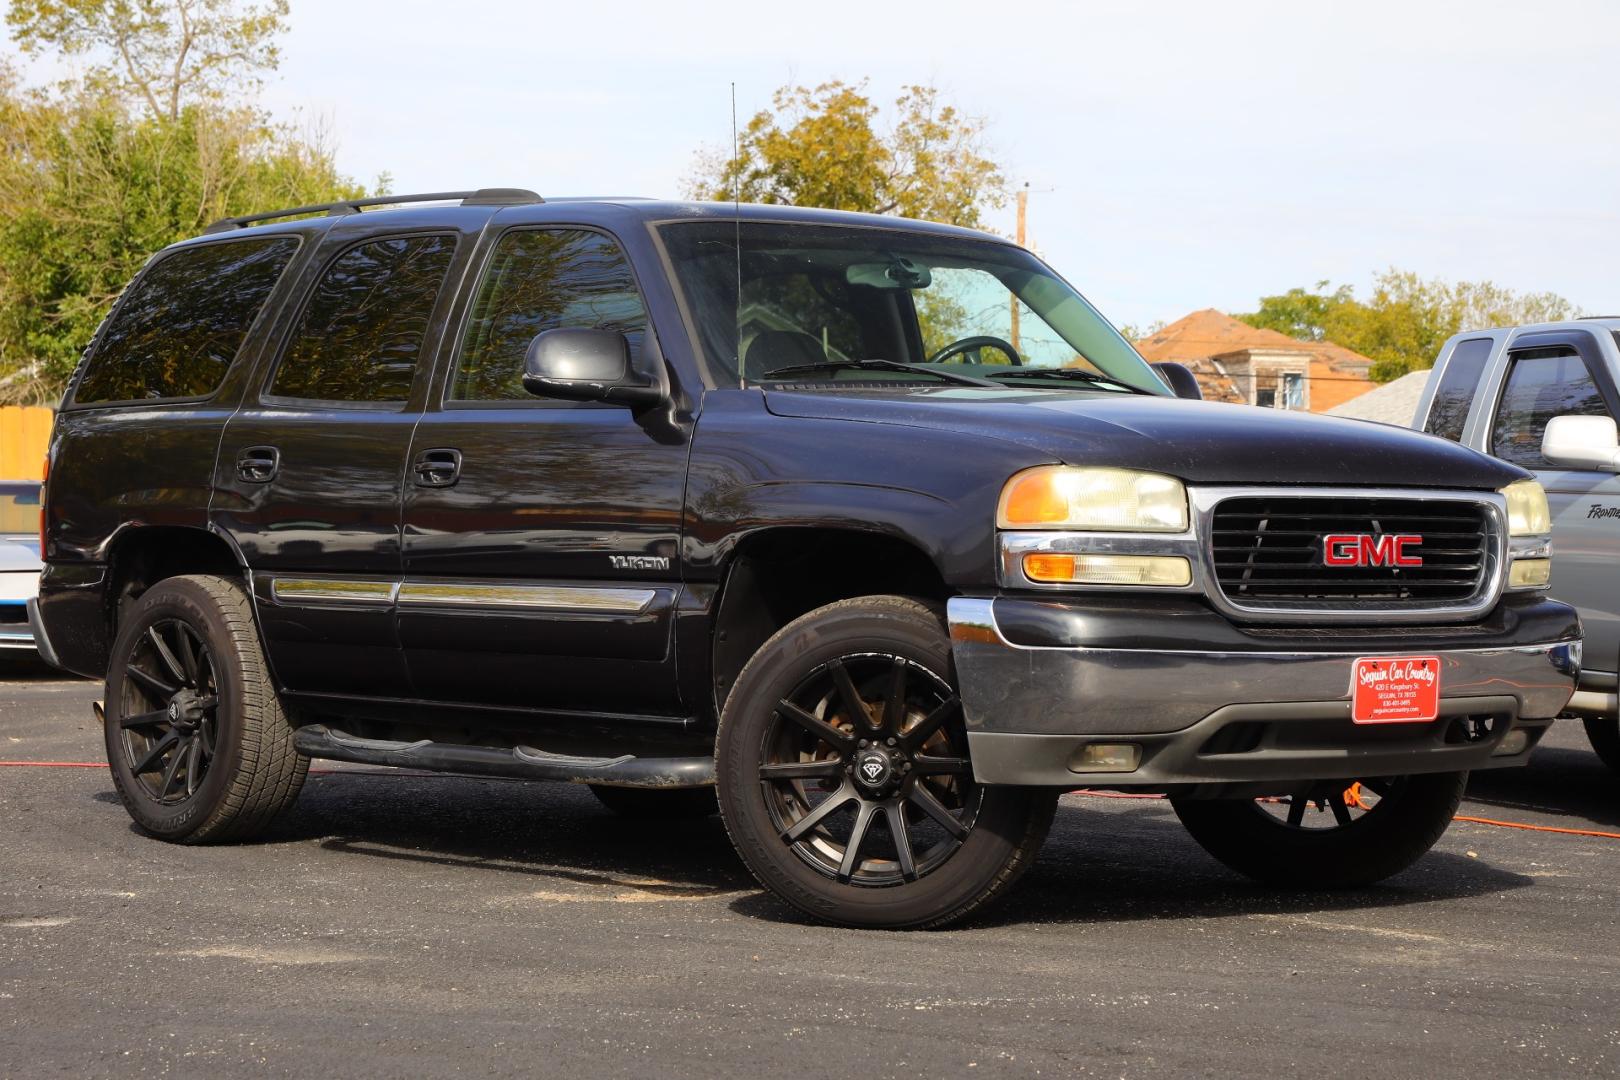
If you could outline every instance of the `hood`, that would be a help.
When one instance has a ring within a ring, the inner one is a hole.
[[[776,415],[922,427],[1020,444],[1052,460],[1078,465],[1106,465],[1166,473],[1194,484],[1303,484],[1496,489],[1529,475],[1516,467],[1440,438],[1384,424],[1266,408],[1138,395],[1036,391],[994,391],[954,388],[893,395],[828,392],[766,391],[766,407]]]
[[[39,571],[44,569],[39,557],[38,538],[33,536],[0,535],[0,572],[19,571]]]

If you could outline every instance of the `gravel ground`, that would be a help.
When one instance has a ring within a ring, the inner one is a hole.
[[[757,889],[732,853],[718,821],[646,827],[610,817],[583,788],[335,768],[312,777],[295,809],[262,844],[201,848],[163,846],[134,831],[102,769],[1,767],[0,788],[0,1076],[305,1075],[903,1076],[984,1074],[1129,1077],[1265,1075],[1614,1076],[1620,1066],[1620,839],[1510,829],[1460,821],[1417,867],[1375,889],[1336,895],[1283,894],[1249,885],[1206,857],[1161,802],[1066,796],[1042,858],[1006,905],[957,930],[902,934],[860,933],[809,925]],[[1620,791],[1573,725],[1558,727],[1529,768],[1475,776],[1464,815],[1620,834]],[[98,689],[13,660],[0,667],[0,759],[36,761],[103,761],[89,705]]]

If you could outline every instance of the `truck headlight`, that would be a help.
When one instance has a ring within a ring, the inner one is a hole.
[[[1511,484],[1500,491],[1507,501],[1509,532],[1510,537],[1541,536],[1550,533],[1550,512],[1544,488],[1536,480],[1526,479]]]
[[[998,504],[997,525],[1004,529],[1064,529],[1142,532],[1185,532],[1189,525],[1188,500],[1183,482],[1167,475],[1116,468],[1041,466],[1016,474],[1005,485]]]

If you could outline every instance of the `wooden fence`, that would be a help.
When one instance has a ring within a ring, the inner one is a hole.
[[[53,420],[53,410],[45,407],[0,406],[0,480],[42,480],[42,471]]]

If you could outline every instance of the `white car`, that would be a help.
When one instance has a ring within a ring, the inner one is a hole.
[[[21,649],[34,650],[35,644],[27,610],[27,602],[37,596],[41,564],[38,534],[41,486],[37,481],[0,481],[0,650]]]

